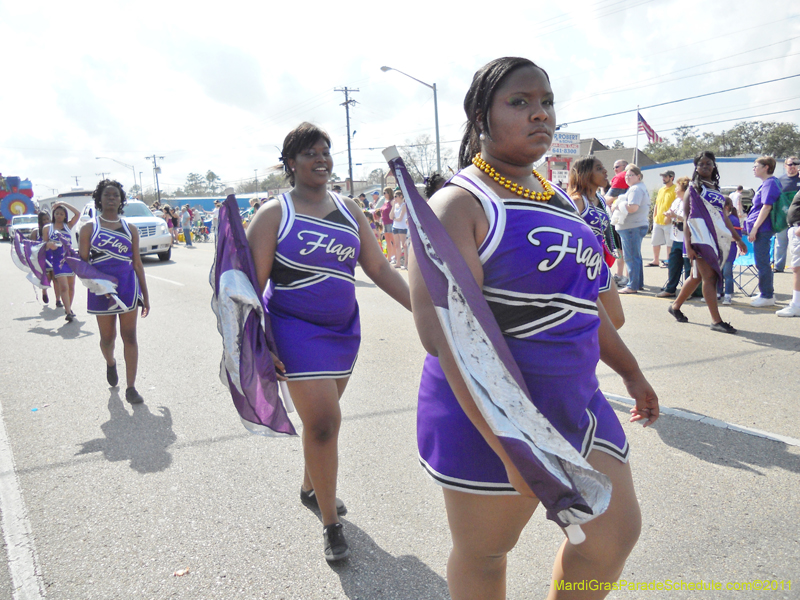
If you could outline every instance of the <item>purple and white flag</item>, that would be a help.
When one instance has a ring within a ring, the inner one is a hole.
[[[404,193],[411,218],[409,229],[415,255],[452,353],[477,407],[532,490],[547,510],[547,518],[564,528],[572,544],[580,543],[586,538],[579,526],[607,510],[611,494],[611,483],[605,475],[596,471],[558,432],[533,404],[522,375],[504,339],[501,331],[472,273],[442,224],[419,193],[395,147],[390,147],[383,152]]]
[[[78,253],[73,248],[67,247],[65,254],[65,261],[88,290],[97,295],[109,296],[123,312],[128,310],[117,294],[118,279],[112,275],[106,274],[87,262],[81,259]]]
[[[11,250],[12,260],[17,267],[27,273],[27,279],[36,287],[40,289],[45,289],[50,287],[50,282],[47,276],[46,253],[45,243],[40,241],[35,242],[24,238],[18,230],[15,234]]]
[[[721,287],[723,282],[722,267],[726,261],[731,248],[732,235],[726,226],[722,215],[718,209],[707,201],[695,190],[694,186],[690,186],[690,214],[686,222],[689,228],[694,251],[716,272],[718,287]]]
[[[213,289],[212,306],[223,342],[223,354],[220,371],[220,379],[227,386],[245,428],[252,433],[264,435],[297,435],[287,413],[291,408],[286,387],[282,387],[286,404],[281,401],[275,369],[270,353],[278,353],[272,334],[269,316],[260,293],[254,264],[234,195],[229,195],[219,210],[215,258],[210,274],[210,283]]]

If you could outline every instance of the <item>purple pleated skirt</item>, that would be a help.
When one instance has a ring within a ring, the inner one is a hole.
[[[351,376],[356,361],[360,344],[360,323],[358,306],[354,303],[355,308],[350,317],[336,325],[332,324],[320,325],[294,317],[274,312],[270,313],[271,325],[280,358],[286,368],[286,376],[290,381],[320,379],[337,379]]]
[[[105,315],[124,313],[136,310],[142,303],[142,297],[138,279],[131,263],[114,260],[107,260],[93,265],[106,274],[112,275],[118,279],[117,295],[125,306],[124,310],[119,307],[113,299],[87,291],[87,310],[88,314]]]
[[[437,359],[429,354],[425,360],[419,391],[417,418],[417,433],[420,462],[430,476],[443,487],[471,493],[500,495],[516,493],[508,480],[504,465],[463,411],[447,381]],[[520,364],[527,385],[537,407],[567,441],[585,457],[594,449],[610,454],[622,462],[627,462],[629,451],[628,443],[618,417],[598,387],[594,372],[574,373],[556,372],[526,372],[524,364]],[[515,347],[526,342],[507,338],[513,354]]]

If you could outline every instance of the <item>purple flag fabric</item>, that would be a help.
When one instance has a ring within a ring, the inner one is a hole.
[[[81,259],[78,253],[73,248],[69,247],[66,250],[65,261],[88,290],[97,295],[105,295],[110,297],[122,311],[127,311],[127,308],[116,293],[118,284],[118,279],[112,275],[106,274],[87,262]]]
[[[714,269],[717,275],[718,286],[721,290],[723,281],[722,266],[725,262],[731,246],[732,236],[725,224],[719,210],[708,202],[695,190],[694,186],[690,186],[690,214],[686,222],[689,227],[692,241],[692,247],[704,261]]]
[[[270,351],[277,353],[271,330],[269,315],[259,292],[255,267],[240,216],[235,196],[230,194],[219,210],[215,258],[210,274],[210,283],[213,289],[212,306],[223,342],[223,352],[220,375],[222,382],[227,386],[245,428],[252,433],[264,435],[297,435],[278,393],[278,382]],[[291,403],[284,390],[287,406]]]
[[[454,358],[478,408],[529,486],[547,510],[547,518],[564,527],[572,543],[580,543],[585,538],[579,526],[604,513],[610,500],[611,484],[605,475],[596,471],[556,430],[533,404],[524,380],[489,307],[469,268],[442,224],[418,192],[396,149],[392,146],[383,152],[404,193],[411,218],[409,232],[419,266]]]
[[[12,248],[12,260],[17,267],[27,273],[27,279],[36,287],[40,289],[45,289],[50,287],[50,282],[47,276],[46,255],[45,243],[40,241],[35,242],[24,238],[20,232],[15,232]]]

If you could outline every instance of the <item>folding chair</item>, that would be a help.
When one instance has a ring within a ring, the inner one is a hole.
[[[742,240],[747,248],[747,254],[743,255],[738,255],[734,261],[733,277],[735,287],[744,295],[751,297],[755,294],[758,288],[758,272],[755,265],[754,251],[752,243],[748,240],[746,236],[742,236]]]

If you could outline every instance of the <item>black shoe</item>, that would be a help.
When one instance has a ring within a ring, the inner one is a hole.
[[[119,381],[116,362],[115,361],[114,365],[107,365],[107,381],[111,387],[116,387]]]
[[[63,302],[62,304],[61,300],[57,300],[55,306],[58,308],[63,308]]]
[[[304,491],[301,487],[300,498],[302,503],[311,509],[319,511],[319,507],[316,495],[315,496],[314,490]],[[336,497],[336,507],[338,515],[343,515],[347,513],[347,509],[342,500]]]
[[[74,319],[75,318],[75,314],[73,313],[67,313],[65,317],[65,320],[68,322],[72,322]]]
[[[126,401],[131,404],[138,404],[143,403],[143,398],[134,387],[128,387],[126,390]]]
[[[679,323],[684,323],[688,322],[688,318],[685,315],[680,309],[675,309],[674,310],[672,306],[668,306],[668,313],[674,317]]]
[[[341,560],[349,557],[350,553],[348,545],[343,534],[343,527],[341,523],[336,523],[323,527],[324,551],[325,559],[330,562]]]
[[[49,297],[46,290],[43,290],[42,293],[42,300],[44,304],[48,304],[49,302]]]
[[[712,324],[710,327],[712,331],[724,333],[735,334],[737,333],[737,330],[728,323],[720,321],[722,322]]]

